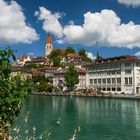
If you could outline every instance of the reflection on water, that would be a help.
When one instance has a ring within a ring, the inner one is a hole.
[[[21,119],[25,114],[25,112],[30,111],[28,126],[29,129],[33,126],[36,126],[38,135],[42,133],[46,129],[50,126],[52,121],[57,120],[60,116],[62,123],[59,128],[55,128],[52,133],[52,140],[67,140],[69,136],[71,136],[75,127],[81,126],[81,132],[77,139],[80,140],[140,140],[140,101],[126,100],[104,99],[93,98],[73,97],[58,97],[36,96],[30,96],[26,101],[25,105],[16,123],[17,124],[22,125]]]

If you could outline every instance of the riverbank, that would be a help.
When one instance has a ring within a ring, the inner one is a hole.
[[[39,95],[54,96],[61,96],[76,97],[85,97],[100,98],[108,98],[123,99],[127,99],[136,100],[140,100],[140,94],[139,96],[131,95],[121,95],[107,94],[102,94],[98,95],[92,94],[87,94],[77,93],[79,94],[73,93],[69,93],[71,92],[65,93],[54,93],[40,92],[32,92],[32,95]]]

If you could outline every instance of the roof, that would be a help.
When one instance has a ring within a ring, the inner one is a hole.
[[[87,71],[83,68],[77,68],[79,67],[76,68],[78,73],[85,73]]]
[[[31,62],[46,62],[48,59],[45,57],[35,57],[37,58],[32,58]]]
[[[46,40],[46,44],[49,43],[53,44],[51,43],[53,43],[52,40],[50,33],[49,32]]]
[[[21,62],[22,62],[26,59],[27,59],[28,56],[25,54],[23,56],[18,58],[18,61]]]
[[[133,61],[136,60],[134,61],[139,60],[137,57],[128,55],[123,55],[125,56],[119,56],[104,58],[100,59],[96,59],[95,61],[91,63],[86,65],[87,66],[93,65],[106,64],[114,63],[121,62]]]
[[[22,68],[24,67],[18,66],[12,66],[11,71],[14,72],[22,71]]]
[[[57,71],[53,73],[56,75],[59,74],[63,74],[67,72],[68,70],[68,68],[63,68]],[[76,68],[74,69],[76,69],[78,73],[85,73],[87,71],[83,68],[74,67]]]
[[[70,53],[66,55],[67,57],[72,58],[80,58],[79,54],[74,53]]]
[[[44,76],[44,72],[40,71],[36,69],[32,69],[31,72],[33,77],[36,76]]]

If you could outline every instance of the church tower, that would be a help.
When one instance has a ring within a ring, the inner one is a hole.
[[[50,34],[49,32],[46,40],[46,50],[45,55],[48,56],[50,55],[53,50],[53,44],[52,39]]]

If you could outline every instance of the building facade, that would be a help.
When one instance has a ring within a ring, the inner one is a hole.
[[[108,93],[110,92],[113,93],[121,94],[119,93],[130,94],[140,94],[140,60],[138,59],[134,56],[118,56],[120,57],[115,57],[103,59],[98,59],[94,62],[90,64],[85,66],[86,68],[86,87],[89,88],[98,88],[101,92]]]
[[[53,86],[55,87],[59,87],[59,85],[64,85],[65,81],[64,76],[65,74],[68,70],[68,68],[60,68],[60,69],[55,72],[54,71],[53,80]],[[86,74],[85,69],[76,67],[75,68],[77,71],[79,79],[79,83],[77,84],[76,85],[76,89],[85,89],[86,87]]]

